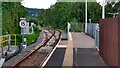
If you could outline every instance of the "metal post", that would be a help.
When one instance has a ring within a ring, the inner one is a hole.
[[[91,23],[91,19],[89,19],[89,23]]]
[[[8,35],[8,50],[6,51],[10,51],[11,41],[11,37],[12,36]]]
[[[105,6],[103,4],[102,9],[102,19],[105,19]]]
[[[0,35],[2,35],[2,11],[1,13],[2,9],[3,8],[0,8]],[[0,7],[3,7],[2,6],[2,2],[0,0]]]
[[[68,21],[68,32],[69,34],[70,27],[70,23]]]
[[[87,0],[85,2],[85,33],[87,33]]]
[[[22,45],[24,45],[24,28],[22,28]]]

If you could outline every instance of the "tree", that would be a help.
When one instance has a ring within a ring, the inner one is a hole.
[[[64,29],[65,30],[67,26],[66,26],[67,24],[65,23],[70,22],[83,22],[84,24],[85,20],[85,3],[83,2],[60,2],[56,3],[57,4],[51,6],[51,8],[47,9],[45,9],[41,10],[41,14],[39,15],[38,19],[40,22],[39,24],[46,26],[52,26],[54,28]],[[92,19],[93,24],[94,23],[98,23],[99,21],[100,18],[101,20],[102,11],[101,13],[102,8],[98,3],[94,2],[88,2],[88,19]],[[118,12],[118,9],[120,12],[120,8],[119,6],[120,2],[119,4],[118,2],[115,7],[116,8],[111,8],[110,4],[107,5],[106,8],[106,18],[111,17],[111,15],[107,14],[109,12]]]
[[[20,22],[20,17],[25,16],[26,16],[27,11],[26,10],[23,6],[22,7],[20,2],[2,2],[2,34],[7,34],[5,33],[11,34],[16,33],[20,33],[20,29],[21,30],[18,24],[19,20]]]

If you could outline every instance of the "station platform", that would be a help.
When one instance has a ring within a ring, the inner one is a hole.
[[[83,33],[72,33],[73,41],[73,56],[74,54],[73,58],[74,62],[73,61],[73,66],[94,66],[92,67],[96,66],[100,67],[100,66],[104,68],[106,65],[102,59],[99,55],[99,53],[95,47],[94,40],[94,39],[87,35]]]
[[[71,39],[66,40],[68,41],[63,41],[63,40],[60,42],[58,46],[60,47],[58,49],[57,47],[55,51],[47,63],[45,67],[45,68],[49,68],[49,66],[52,66],[52,68],[54,67],[55,68],[106,68],[107,65],[104,62],[100,56],[99,53],[95,47],[94,40],[94,39],[84,33],[73,33],[75,32],[71,33]],[[66,48],[65,46],[66,44]],[[65,47],[62,47],[63,46]]]

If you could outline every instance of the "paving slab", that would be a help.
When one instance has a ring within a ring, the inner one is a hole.
[[[74,33],[76,32],[72,32],[73,44],[73,48],[95,48],[94,43],[94,39],[84,33],[76,33],[78,32]]]
[[[69,40],[61,40],[59,44],[60,45],[67,45],[67,41]]]
[[[80,68],[78,67],[82,68],[86,67],[85,68],[87,67],[88,68],[106,68],[106,65],[100,56],[99,53],[95,47],[95,43],[93,38],[89,36],[84,33],[76,33],[72,32],[73,42],[73,61],[74,59],[73,64],[74,68]]]
[[[73,57],[74,61],[74,66],[99,66],[97,67],[102,66],[103,66],[103,68],[107,65],[103,62],[103,61],[101,57],[100,57],[98,52],[97,49],[93,48],[76,48],[78,49],[74,48],[73,52],[74,54],[74,59]]]

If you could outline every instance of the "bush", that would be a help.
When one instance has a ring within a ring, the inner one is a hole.
[[[23,37],[27,39],[27,45],[29,45],[36,41],[39,36],[39,33],[36,33],[32,34],[26,35]],[[16,37],[16,45],[20,45],[22,42],[22,35],[21,34],[17,34]]]
[[[34,27],[34,32],[36,33],[32,34],[28,34],[24,35],[24,39],[25,37],[27,41],[27,45],[29,45],[36,41],[40,34],[40,31],[38,27]],[[16,44],[19,45],[22,43],[22,35],[21,34],[17,34],[16,37]]]
[[[16,34],[16,45],[20,45],[22,42],[22,35],[20,34]]]
[[[39,36],[39,33],[34,33],[36,34],[25,35],[25,37],[27,40],[27,45],[29,45],[36,41]]]

